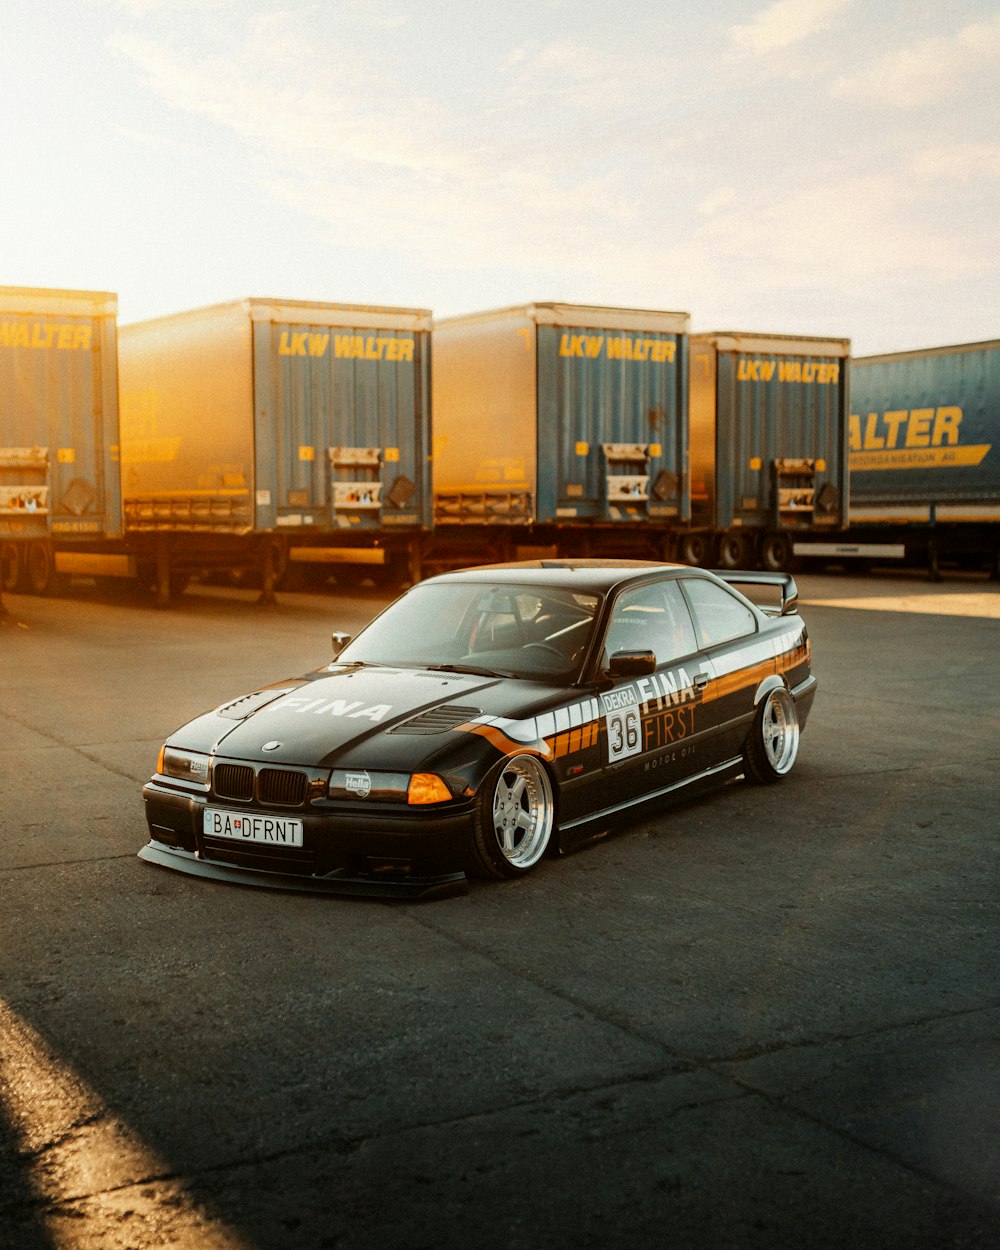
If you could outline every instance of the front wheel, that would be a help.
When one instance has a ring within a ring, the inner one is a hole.
[[[519,877],[531,870],[542,858],[550,841],[555,821],[555,809],[551,783],[544,767],[534,756],[525,754],[511,757],[501,762],[489,775],[480,790],[470,849],[470,867],[474,875],[498,879]]]
[[[800,732],[795,704],[787,690],[782,688],[770,691],[758,709],[744,752],[745,773],[748,779],[761,784],[769,784],[778,781],[790,772],[797,757]]]

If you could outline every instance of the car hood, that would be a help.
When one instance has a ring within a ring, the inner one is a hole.
[[[482,699],[494,686],[511,684],[484,676],[374,667],[345,667],[284,683],[229,702],[189,723],[170,737],[171,744],[240,759],[264,759],[278,763],[320,766],[329,764],[348,749],[377,736],[399,732],[400,744],[422,740],[422,752],[432,744],[426,738],[456,728],[480,715],[491,699]]]

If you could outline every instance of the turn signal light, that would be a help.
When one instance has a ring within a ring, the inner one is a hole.
[[[446,801],[452,798],[451,792],[443,780],[435,774],[413,774],[410,779],[407,794],[407,802],[411,805],[433,804]]]

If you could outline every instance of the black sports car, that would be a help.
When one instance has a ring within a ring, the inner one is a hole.
[[[420,582],[389,606],[354,639],[334,634],[334,661],[316,671],[245,695],[197,718],[169,736],[144,795],[150,839],[139,855],[148,861],[204,877],[292,889],[409,897],[464,889],[466,874],[508,879],[528,873],[548,851],[565,851],[604,833],[615,819],[650,800],[691,793],[741,775],[768,784],[790,773],[815,691],[807,629],[796,609],[797,589],[790,574],[710,572],[685,566],[633,561],[567,560],[496,565],[446,574]],[[769,586],[778,604],[761,608],[735,587]]]

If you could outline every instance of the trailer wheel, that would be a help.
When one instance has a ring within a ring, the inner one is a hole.
[[[765,535],[761,548],[761,563],[764,570],[771,572],[779,572],[786,571],[790,568],[793,557],[793,546],[790,537],[783,533],[778,532]]]
[[[23,568],[22,544],[13,542],[5,542],[0,547],[0,590],[13,593],[17,591],[20,584]]]
[[[748,562],[749,546],[746,535],[737,529],[722,535],[719,542],[718,557],[718,566],[728,570],[733,570],[745,568]]]
[[[45,595],[52,590],[55,578],[55,569],[53,552],[47,542],[32,542],[29,548],[26,565],[27,584],[32,594]]]
[[[678,546],[679,562],[698,567],[703,567],[708,563],[711,544],[709,536],[702,533],[686,533],[681,536]]]

